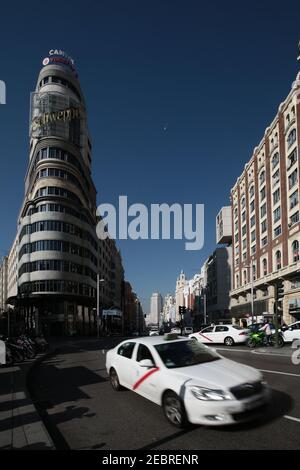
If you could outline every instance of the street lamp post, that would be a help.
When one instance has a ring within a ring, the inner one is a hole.
[[[254,323],[254,290],[253,273],[253,265],[252,263],[249,265],[244,266],[247,268],[250,268],[250,272],[251,288],[251,318],[252,326]]]
[[[105,279],[100,279],[100,275],[98,272],[97,277],[97,313],[96,311],[97,317],[97,339],[101,338],[100,337],[100,330],[99,332],[100,326],[100,281],[101,283],[105,282]]]

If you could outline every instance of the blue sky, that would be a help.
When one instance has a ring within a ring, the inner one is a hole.
[[[18,3],[18,8],[11,2],[2,3],[0,38],[1,49],[0,78],[7,83],[7,104],[0,106],[0,208],[1,212],[0,255],[5,254],[9,249],[15,233],[17,217],[24,193],[24,179],[28,158],[28,135],[29,93],[34,89],[41,62],[51,48],[62,48],[74,58],[85,95],[89,114],[89,126],[93,141],[93,176],[98,192],[98,202],[116,203],[119,195],[126,194],[130,203],[205,203],[205,245],[201,251],[185,251],[183,241],[123,241],[119,242],[128,279],[143,301],[146,314],[151,293],[158,290],[163,294],[174,291],[176,277],[182,268],[191,277],[215,247],[215,217],[220,207],[229,203],[230,189],[274,116],[280,103],[287,94],[299,68],[296,59],[300,29],[299,25],[300,3],[292,0],[284,9],[282,2],[266,1],[254,2],[178,0],[126,0],[47,3],[30,1]]]

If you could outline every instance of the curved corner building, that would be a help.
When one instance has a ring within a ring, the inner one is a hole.
[[[91,308],[95,307],[97,268],[96,205],[96,192],[91,176],[91,145],[88,132],[86,111],[84,99],[74,66],[74,61],[61,50],[52,50],[43,62],[43,66],[38,77],[36,88],[31,97],[30,140],[30,155],[28,168],[25,180],[25,196],[19,219],[18,298],[27,318],[27,327],[36,327],[52,334],[71,334],[76,331],[78,323],[91,326],[93,319]]]

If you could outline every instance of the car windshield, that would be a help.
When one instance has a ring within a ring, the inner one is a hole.
[[[192,341],[186,341],[163,343],[156,345],[155,348],[157,351],[166,367],[170,369],[173,368],[187,367],[190,366],[209,362],[214,361],[221,358],[213,351],[202,345],[191,340]]]
[[[238,325],[231,325],[234,329],[239,330],[241,330],[246,329]]]

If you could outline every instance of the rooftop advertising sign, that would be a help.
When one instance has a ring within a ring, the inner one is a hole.
[[[75,63],[74,61],[65,51],[56,49],[51,49],[48,54],[48,57],[44,58],[42,62],[43,66],[51,65],[53,64],[62,65],[67,67],[71,69],[74,74],[77,75],[75,67]]]

